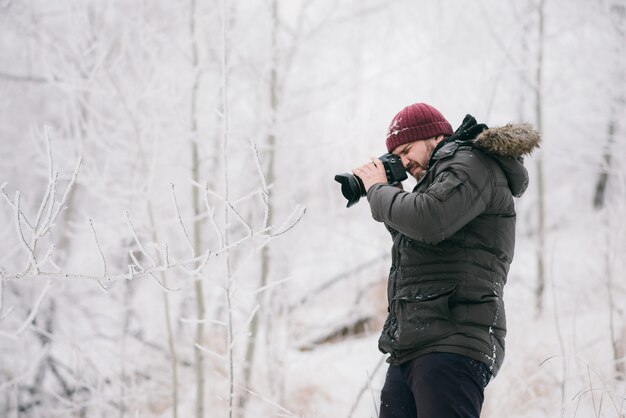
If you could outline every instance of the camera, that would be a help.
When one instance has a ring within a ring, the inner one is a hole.
[[[348,200],[347,207],[350,207],[358,202],[360,198],[366,195],[365,188],[361,179],[356,175],[349,173],[336,174],[334,179],[341,184],[341,190],[344,197]],[[397,185],[408,177],[400,159],[396,156],[390,153],[386,153],[379,158],[384,167],[388,182],[391,185]]]

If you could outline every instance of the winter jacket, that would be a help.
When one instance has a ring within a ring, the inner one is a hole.
[[[389,363],[398,364],[428,353],[441,352],[461,354],[485,363],[495,377],[504,357],[506,326],[503,291],[514,252],[516,215],[513,198],[523,195],[528,183],[528,176],[521,157],[539,145],[539,134],[528,125],[508,125],[503,127],[485,130],[474,139],[459,135],[451,137],[433,151],[428,169],[411,193],[386,184],[376,184],[369,189],[367,196],[374,219],[385,224],[393,236],[392,261],[388,282],[388,315],[379,340],[379,350],[390,354]]]

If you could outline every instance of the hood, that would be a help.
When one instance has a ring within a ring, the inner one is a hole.
[[[538,148],[541,140],[540,134],[529,123],[522,123],[520,124],[508,124],[504,126],[486,129],[478,135],[474,141],[475,145],[480,148],[491,154],[503,157],[516,158],[531,154],[534,149]]]
[[[474,147],[482,150],[496,160],[506,175],[509,187],[514,197],[522,196],[528,185],[528,174],[523,164],[523,157],[530,154],[539,146],[541,139],[541,134],[528,123],[510,124],[501,127],[489,128],[484,124],[478,124],[475,118],[468,114],[464,118],[462,123],[452,135],[439,143],[434,149],[429,162],[429,166],[435,160],[453,155],[457,148],[462,145]]]
[[[483,150],[495,158],[503,170],[507,178],[510,189],[514,197],[520,197],[525,191],[528,185],[528,174],[526,169],[523,165],[523,157],[532,153],[532,151],[539,147],[541,139],[540,133],[527,123],[519,124],[508,124],[504,126],[486,129],[479,134],[473,142],[474,146]]]

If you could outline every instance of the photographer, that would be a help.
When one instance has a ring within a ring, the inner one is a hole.
[[[456,132],[440,112],[430,105],[418,102],[405,108],[393,118],[386,139],[387,150],[399,158],[407,172],[419,181],[411,193],[389,185],[383,164],[376,158],[352,172],[362,181],[374,220],[385,223],[393,238],[392,261],[388,283],[389,313],[379,340],[379,350],[389,354],[389,367],[381,394],[380,418],[398,417],[440,418],[455,417],[478,417],[483,403],[483,390],[492,377],[496,375],[504,359],[504,340],[506,332],[503,291],[514,250],[516,216],[513,198],[523,194],[528,184],[528,176],[521,157],[539,146],[539,134],[526,124],[512,125],[489,129],[468,114]]]

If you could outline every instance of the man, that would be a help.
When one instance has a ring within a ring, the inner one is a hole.
[[[379,340],[379,350],[390,355],[390,364],[381,394],[380,418],[398,417],[440,418],[455,417],[478,417],[483,403],[483,390],[491,378],[497,374],[504,358],[504,338],[506,333],[503,290],[513,254],[515,235],[515,212],[513,198],[523,195],[529,179],[521,158],[539,145],[539,134],[526,124],[489,129],[468,114],[456,133],[438,110],[424,103],[416,103],[405,108],[394,117],[388,130],[386,145],[389,151],[400,158],[405,169],[419,181],[411,193],[388,184],[383,164],[377,159],[352,171],[363,181],[374,220],[385,223],[393,238],[391,269],[388,282],[389,313]]]

